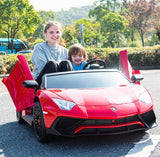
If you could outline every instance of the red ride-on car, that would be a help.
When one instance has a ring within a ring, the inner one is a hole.
[[[153,104],[151,96],[147,90],[140,85],[139,81],[143,79],[143,78],[139,71],[134,71],[128,60],[127,51],[120,51],[121,67],[122,71],[110,69],[106,69],[106,64],[101,60],[95,60],[89,61],[83,71],[73,71],[45,74],[42,81],[41,87],[39,87],[38,83],[34,80],[25,58],[23,55],[18,55],[18,61],[8,77],[3,79],[3,82],[6,86],[15,105],[17,112],[17,118],[18,122],[27,122],[34,127],[37,139],[42,142],[46,140],[47,136],[50,134],[64,136],[95,135],[111,135],[149,129],[156,125],[156,119],[153,108]]]

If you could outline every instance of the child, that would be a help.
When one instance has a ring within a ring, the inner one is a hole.
[[[70,60],[74,70],[83,70],[84,65],[85,67],[86,61],[85,61],[87,58],[87,54],[85,48],[80,44],[76,44],[72,45],[69,49],[68,56],[69,56],[69,60]]]

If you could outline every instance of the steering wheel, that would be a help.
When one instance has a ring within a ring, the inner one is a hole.
[[[100,59],[94,59],[89,61],[86,63],[86,64],[83,68],[83,70],[86,70],[89,65],[90,65],[89,69],[105,69],[107,66],[106,62]],[[94,65],[92,68],[91,65]]]

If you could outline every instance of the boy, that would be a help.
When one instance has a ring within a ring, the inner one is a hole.
[[[70,60],[74,70],[83,70],[84,65],[85,67],[86,61],[85,61],[87,58],[87,54],[85,48],[80,44],[76,44],[72,45],[69,49],[68,54],[69,60]]]

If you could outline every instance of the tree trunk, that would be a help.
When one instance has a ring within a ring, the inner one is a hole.
[[[135,31],[131,30],[131,40],[133,43],[134,39],[134,32]]]
[[[142,44],[143,48],[144,46],[144,33],[141,29],[139,32],[141,38]]]
[[[157,31],[156,35],[157,35],[159,42],[160,40],[160,30],[158,31]]]
[[[98,45],[98,37],[96,35],[96,48]]]
[[[142,43],[143,48],[144,46],[144,35],[142,33],[141,37]]]

